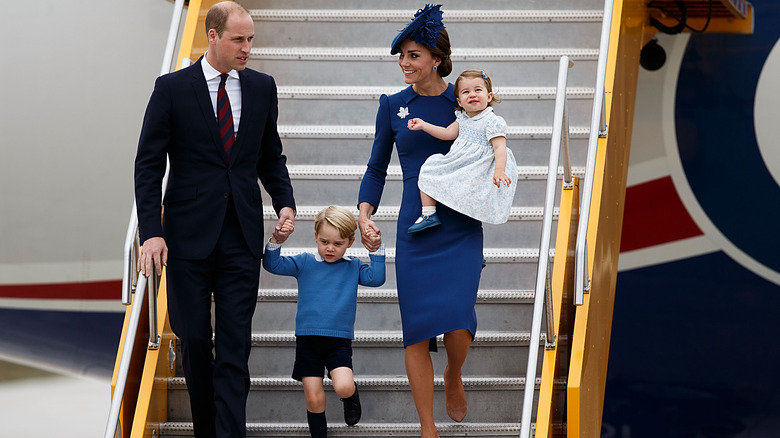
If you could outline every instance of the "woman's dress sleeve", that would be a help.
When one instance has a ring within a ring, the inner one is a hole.
[[[384,187],[387,174],[387,169],[392,156],[392,152],[395,141],[395,135],[391,128],[390,117],[389,100],[386,95],[382,95],[379,101],[380,103],[376,118],[375,129],[375,135],[370,158],[364,175],[361,184],[358,199],[358,204],[366,202],[374,206],[374,214],[379,205]]]

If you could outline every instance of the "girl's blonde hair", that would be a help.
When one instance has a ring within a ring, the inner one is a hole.
[[[318,233],[321,225],[325,221],[331,225],[339,231],[341,237],[352,240],[354,238],[357,227],[357,224],[353,214],[348,210],[342,207],[336,206],[329,206],[318,213],[315,218],[314,227],[315,233]]]
[[[471,70],[466,70],[461,73],[456,80],[454,86],[454,94],[457,100],[459,97],[459,86],[462,79],[472,79],[481,78],[485,82],[486,88],[489,93],[493,93],[493,98],[491,102],[488,102],[488,106],[492,106],[493,103],[500,103],[501,101],[500,97],[493,92],[492,81],[489,75],[482,70],[470,69]],[[463,110],[462,106],[458,106],[456,110]]]

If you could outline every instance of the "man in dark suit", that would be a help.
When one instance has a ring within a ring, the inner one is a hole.
[[[280,228],[286,219],[294,220],[295,201],[276,124],[278,116],[276,86],[272,77],[246,68],[254,35],[253,20],[246,9],[229,1],[215,4],[207,13],[206,24],[209,46],[207,53],[192,66],[158,78],[145,113],[135,164],[135,189],[141,239],[143,246],[139,263],[142,274],[148,276],[153,265],[159,270],[167,264],[167,287],[170,324],[181,341],[182,361],[189,394],[196,437],[246,437],[246,404],[249,388],[248,360],[251,347],[251,320],[255,309],[263,246],[263,210],[258,178],[270,196],[279,220],[275,233],[288,234],[293,231]],[[170,166],[166,192],[162,200],[161,187],[168,158]],[[211,319],[212,292],[214,304],[213,343]]]

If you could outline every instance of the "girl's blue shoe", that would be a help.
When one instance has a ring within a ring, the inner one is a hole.
[[[418,219],[413,225],[408,228],[408,233],[414,233],[430,228],[441,225],[441,222],[439,218],[437,212],[429,216],[421,215]]]

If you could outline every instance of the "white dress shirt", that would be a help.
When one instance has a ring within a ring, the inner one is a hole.
[[[237,70],[231,70],[228,74],[225,87],[230,101],[231,110],[233,117],[234,133],[238,132],[242,105],[240,79]],[[221,73],[215,69],[208,63],[204,54],[201,64],[204,75],[208,86],[214,112],[215,121],[217,117],[217,96],[220,80]]]

